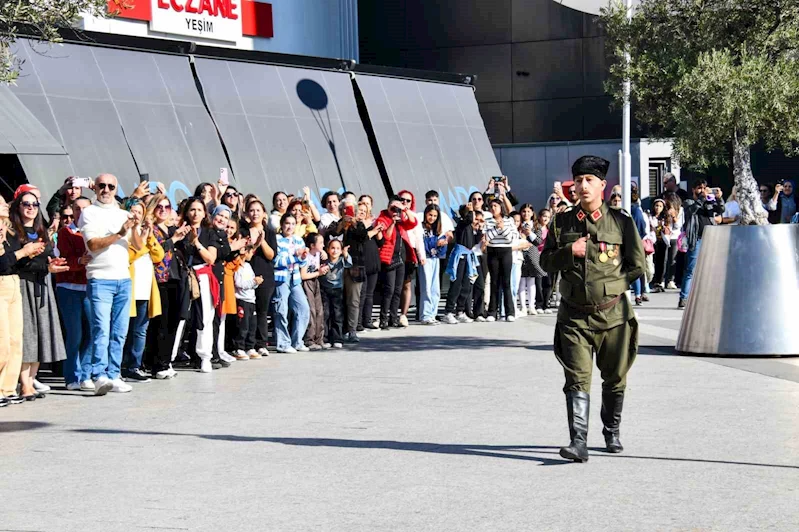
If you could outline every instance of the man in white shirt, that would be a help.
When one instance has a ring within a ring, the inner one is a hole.
[[[86,265],[87,283],[87,294],[92,310],[91,320],[92,342],[92,378],[95,383],[95,395],[106,395],[109,391],[128,392],[133,389],[119,378],[123,349],[127,336],[132,295],[129,268],[128,241],[130,229],[135,225],[127,212],[119,208],[114,195],[118,187],[117,177],[109,174],[102,174],[95,179],[94,190],[97,197],[93,204],[84,209],[78,224],[92,260]]]

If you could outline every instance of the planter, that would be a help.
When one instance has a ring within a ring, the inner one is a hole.
[[[799,356],[799,326],[795,320],[799,306],[799,225],[769,225],[764,226],[716,226],[706,227],[689,297],[676,347],[678,353],[692,355],[750,356]]]

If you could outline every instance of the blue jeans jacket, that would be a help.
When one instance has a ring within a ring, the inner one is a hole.
[[[447,266],[445,271],[452,281],[457,280],[457,272],[460,260],[464,258],[468,261],[467,268],[468,276],[470,280],[476,279],[478,275],[477,269],[478,267],[478,263],[477,258],[472,250],[458,243],[450,255]]]

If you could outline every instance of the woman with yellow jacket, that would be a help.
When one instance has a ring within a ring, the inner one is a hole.
[[[131,238],[129,247],[130,275],[132,282],[132,292],[129,329],[123,353],[122,378],[127,382],[147,382],[151,379],[141,369],[143,354],[146,342],[149,319],[161,315],[161,302],[153,265],[162,261],[164,257],[164,250],[154,235],[152,213],[146,213],[144,204],[138,198],[131,198],[126,203],[126,207],[136,224],[131,231]]]

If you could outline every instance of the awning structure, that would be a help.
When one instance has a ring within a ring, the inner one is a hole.
[[[465,202],[471,190],[483,188],[491,176],[500,174],[471,87],[456,80],[421,81],[425,73],[407,71],[412,79],[393,77],[404,72],[353,72],[353,66],[339,61],[268,56],[275,63],[265,64],[261,54],[192,48],[189,43],[165,44],[134,38],[133,47],[72,42],[52,46],[20,38],[16,53],[24,61],[17,86],[0,89],[0,153],[17,154],[29,181],[38,185],[46,197],[55,192],[69,175],[92,177],[107,171],[120,178],[120,195],[130,194],[143,173],[165,184],[173,202],[191,194],[199,182],[216,182],[220,168],[231,167],[232,181],[241,191],[258,193],[269,204],[273,192],[280,190],[297,194],[307,184],[317,200],[328,190],[350,190],[373,195],[377,209],[384,206],[389,193],[408,188],[420,198],[429,188],[440,191],[442,204],[451,210]]]
[[[65,159],[33,154],[20,158],[29,180],[40,186],[46,194],[52,194],[69,174],[92,177],[104,172],[112,173],[119,177],[122,193],[130,193],[139,181],[139,173],[148,173],[151,180],[164,182],[166,186],[191,191],[202,180],[215,181],[227,162],[212,122],[194,86],[194,80],[187,57],[69,44],[51,46],[20,39],[18,52],[25,61],[17,87],[11,89],[27,107],[62,143],[68,154],[70,172],[65,167]]]
[[[280,190],[296,194],[303,185],[308,185],[321,196],[326,190],[346,189],[377,194],[376,201],[383,202],[386,198],[383,184],[357,109],[349,75],[344,73],[222,60],[198,58],[195,63],[205,97],[228,152],[236,179],[245,190],[274,192]]]
[[[484,188],[491,176],[501,174],[492,149],[471,87],[370,75],[356,74],[356,82],[363,95],[383,160],[394,192],[407,188],[416,195],[418,204],[427,190],[434,189],[439,191],[443,203],[452,209],[466,201],[470,190]]]
[[[49,133],[47,129],[15,95],[8,86],[0,85],[0,154],[66,154],[62,145]]]

